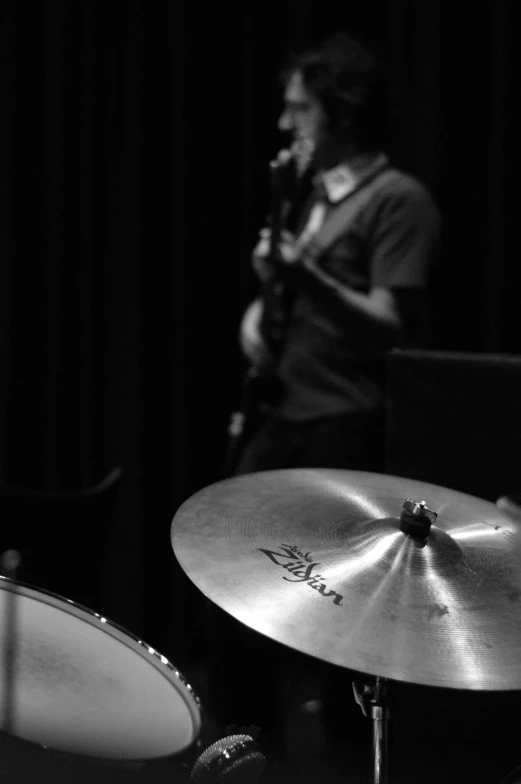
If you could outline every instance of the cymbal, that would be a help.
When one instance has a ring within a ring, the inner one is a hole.
[[[256,473],[224,480],[199,491],[181,505],[172,522],[172,545],[178,561],[191,580],[211,600],[242,623],[279,642],[320,659],[364,673],[410,683],[473,690],[521,690],[521,523],[485,500],[431,484],[393,476],[331,469],[289,469]],[[411,504],[402,506],[409,498],[415,514],[426,507],[421,519],[430,518],[419,535],[402,524],[410,517]]]

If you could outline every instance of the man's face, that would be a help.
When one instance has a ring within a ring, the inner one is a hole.
[[[279,130],[292,133],[294,141],[304,139],[315,146],[320,142],[323,130],[326,125],[327,119],[324,111],[318,99],[305,88],[301,72],[295,71],[290,77],[286,85],[284,93],[284,109],[278,121]]]

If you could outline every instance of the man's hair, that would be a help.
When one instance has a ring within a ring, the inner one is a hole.
[[[302,74],[304,86],[319,100],[329,120],[331,130],[338,133],[344,131],[360,147],[377,147],[387,142],[388,123],[386,90],[378,63],[373,55],[362,44],[346,32],[336,34],[314,47],[288,57],[280,73],[281,81],[286,84],[291,75],[297,71]]]

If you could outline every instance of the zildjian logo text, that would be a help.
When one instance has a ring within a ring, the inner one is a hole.
[[[321,566],[319,562],[314,562],[310,556],[310,553],[303,553],[295,545],[290,545],[282,544],[279,551],[257,548],[263,553],[275,564],[290,572],[294,577],[283,577],[284,581],[306,583],[324,597],[332,597],[334,604],[341,606],[343,597],[334,590],[326,590],[327,586],[323,581],[325,578],[319,573],[312,573],[315,567]]]

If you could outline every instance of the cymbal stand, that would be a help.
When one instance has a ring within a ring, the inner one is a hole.
[[[372,724],[373,784],[388,784],[388,735],[389,707],[387,701],[387,682],[385,678],[377,677],[372,679],[354,681],[352,685],[355,698],[365,716],[371,718]]]
[[[385,678],[377,676],[374,678],[352,682],[355,699],[360,706],[365,716],[372,718],[373,784],[388,784],[388,734],[389,708],[387,698],[387,682]],[[431,527],[437,519],[437,513],[429,509],[424,501],[418,502],[407,498],[403,503],[400,518],[400,530],[405,534],[410,537],[421,547],[425,546]]]

